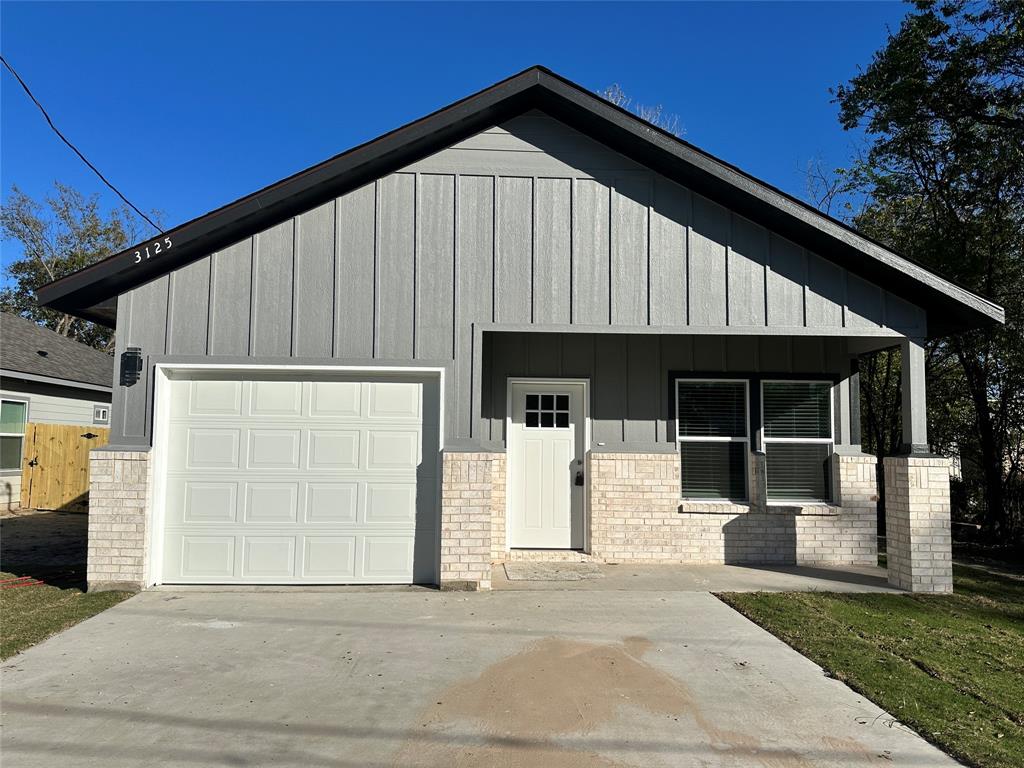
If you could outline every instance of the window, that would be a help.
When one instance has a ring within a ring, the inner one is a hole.
[[[676,383],[677,415],[677,442],[681,458],[681,493],[685,498],[745,500],[747,496],[747,457],[748,453],[747,382],[743,380],[702,380],[678,379]]]
[[[20,470],[21,465],[25,427],[27,419],[28,403],[24,401],[12,400],[1,400],[0,405],[0,470]]]
[[[93,406],[93,424],[100,425],[105,425],[109,424],[109,406],[97,404]]]
[[[529,428],[568,428],[570,424],[570,416],[569,395],[561,393],[543,394],[531,393],[525,395],[525,426]]]
[[[767,463],[767,496],[769,501],[828,501],[831,495],[829,461],[833,449],[832,386],[830,382],[812,381],[765,381],[762,385],[762,402],[765,448]]]

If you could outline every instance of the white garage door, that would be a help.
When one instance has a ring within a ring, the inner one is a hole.
[[[166,583],[403,583],[436,581],[437,539],[437,383],[407,380],[253,380],[195,377],[171,381],[166,466],[162,580]]]

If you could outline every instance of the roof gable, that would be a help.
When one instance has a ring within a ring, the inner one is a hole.
[[[250,235],[462,141],[530,110],[540,110],[633,162],[649,168],[827,258],[857,274],[915,302],[929,313],[929,333],[940,335],[1003,319],[1002,308],[898,255],[800,201],[644,121],[543,68],[533,67],[463,100],[149,240],[38,289],[39,303],[100,322],[113,323],[116,296]]]

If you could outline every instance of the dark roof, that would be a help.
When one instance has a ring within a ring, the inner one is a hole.
[[[290,217],[314,207],[530,109],[538,109],[628,157],[761,224],[926,309],[930,334],[941,335],[1004,320],[1003,308],[898,255],[799,200],[759,180],[538,65],[420,119],[175,228],[158,237],[41,287],[36,293],[41,304],[105,324],[114,323],[118,295]],[[160,255],[137,263],[135,251],[168,237],[172,246],[162,246]]]
[[[114,363],[113,357],[104,352],[68,338],[14,314],[0,313],[0,369],[12,375],[21,373],[112,388]]]

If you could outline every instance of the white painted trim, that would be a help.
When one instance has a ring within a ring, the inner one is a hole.
[[[22,423],[22,429],[21,433],[0,433],[1,437],[20,437],[21,441],[21,445],[19,453],[18,467],[0,469],[4,476],[16,476],[21,474],[24,469],[25,453],[25,445],[27,425],[30,421],[31,401],[27,398],[23,396],[5,396],[0,397],[0,401],[14,403],[23,403],[25,406],[25,417]]]
[[[680,482],[680,498],[685,503],[718,503],[749,504],[751,495],[750,456],[751,452],[750,415],[750,379],[744,378],[728,377],[724,378],[704,377],[676,377],[675,382],[674,420],[676,452],[680,452],[680,443],[685,442],[697,443],[710,442],[736,442],[745,443],[747,447],[744,464],[744,499],[689,497],[683,495]],[[712,437],[689,436],[683,437],[679,435],[679,386],[681,382],[726,383],[733,383],[739,381],[744,384],[744,436]]]
[[[590,553],[590,524],[588,506],[588,484],[586,459],[591,447],[590,378],[532,377],[507,377],[506,382],[506,411],[504,435],[506,454],[505,535],[505,552],[510,551],[510,484],[508,480],[510,474],[511,454],[509,443],[512,413],[512,386],[519,384],[524,385],[537,384],[558,386],[564,384],[583,385],[584,444],[582,453],[584,463],[585,479],[583,491],[581,523],[583,527],[583,551]]]
[[[169,433],[166,426],[170,413],[170,373],[195,371],[214,372],[278,371],[299,373],[388,374],[401,374],[420,377],[437,375],[439,380],[438,427],[438,452],[435,508],[437,513],[437,522],[435,534],[435,584],[440,581],[440,550],[442,519],[441,511],[442,473],[445,421],[445,368],[437,366],[381,366],[262,364],[172,363],[159,363],[154,366],[154,381],[153,444],[150,459],[152,506],[149,522],[151,526],[148,565],[145,580],[146,587],[162,585],[165,508],[165,480]]]
[[[827,384],[829,389],[829,421],[831,438],[808,438],[804,439],[788,438],[770,438],[762,433],[762,446],[767,458],[767,448],[770,443],[791,444],[824,444],[830,447],[828,454],[829,460],[835,453],[835,395],[836,383],[829,379],[761,379],[759,388],[760,404],[760,430],[764,433],[765,416],[764,405],[764,387],[765,383],[818,384]],[[833,504],[836,490],[832,485],[831,473],[829,479],[829,499],[823,500],[778,499],[772,500],[767,500],[767,463],[766,465],[766,482],[765,486],[766,496],[766,502],[767,506],[778,505],[803,505],[807,506],[816,505],[828,506]]]

